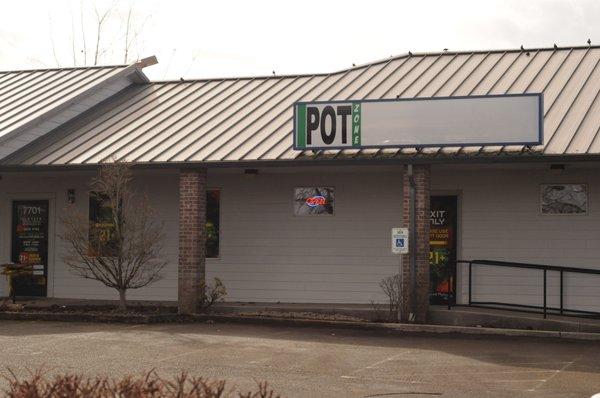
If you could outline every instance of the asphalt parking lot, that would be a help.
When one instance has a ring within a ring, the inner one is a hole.
[[[9,366],[16,373],[25,374],[27,369],[43,367],[50,372],[83,372],[90,375],[118,375],[142,373],[154,368],[162,375],[175,374],[185,370],[197,375],[228,380],[229,384],[244,388],[255,386],[255,380],[266,380],[284,397],[414,397],[431,396],[454,397],[588,397],[600,391],[600,343],[536,339],[474,336],[422,335],[393,336],[383,333],[325,328],[300,328],[231,324],[182,324],[136,325],[0,321],[0,362],[4,373]]]

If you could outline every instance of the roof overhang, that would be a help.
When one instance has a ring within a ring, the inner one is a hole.
[[[132,168],[149,170],[156,169],[183,169],[206,168],[212,169],[227,168],[258,168],[281,167],[295,167],[358,166],[402,165],[407,164],[519,164],[536,163],[567,163],[600,162],[600,155],[544,155],[540,154],[532,155],[513,155],[507,154],[502,156],[484,155],[480,156],[436,157],[416,156],[410,157],[335,159],[320,158],[312,159],[307,158],[291,160],[239,161],[213,162],[162,162],[132,163]],[[96,170],[102,164],[69,164],[67,165],[0,165],[0,172],[22,172],[75,171]]]

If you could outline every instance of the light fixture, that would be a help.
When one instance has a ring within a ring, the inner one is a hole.
[[[259,175],[259,170],[257,169],[245,169],[244,171],[244,175],[249,178],[253,178]]]
[[[68,189],[67,192],[67,201],[69,205],[74,204],[75,202],[76,197],[75,193],[75,189]]]
[[[551,172],[554,174],[561,174],[565,171],[566,167],[564,164],[551,164],[550,167]]]

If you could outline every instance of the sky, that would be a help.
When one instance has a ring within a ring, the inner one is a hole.
[[[0,15],[0,70],[13,70],[87,65],[98,64],[121,64],[125,62],[125,46],[128,50],[127,63],[154,54],[160,63],[144,70],[152,80],[191,78],[330,72],[404,53],[448,50],[476,50],[506,48],[562,46],[585,45],[589,37],[593,44],[600,44],[600,0],[429,0],[397,1],[311,0],[298,1],[190,0],[29,0],[4,1]],[[96,57],[98,22],[106,14],[100,26],[100,40]]]

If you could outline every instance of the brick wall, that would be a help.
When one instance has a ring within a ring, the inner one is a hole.
[[[201,286],[205,279],[205,250],[206,184],[207,178],[206,169],[198,169],[196,170],[180,170],[179,182],[180,199],[179,208],[179,250],[178,289],[179,313],[197,313]]]
[[[412,252],[416,250],[416,276],[417,288],[415,296],[416,300],[416,307],[415,322],[424,323],[426,319],[429,302],[429,233],[430,211],[430,165],[414,165],[413,172],[416,188],[416,243],[408,249]],[[403,255],[402,270],[402,315],[403,321],[407,321],[412,310],[411,302],[412,298],[411,291],[410,254]],[[410,184],[406,166],[403,175],[403,223],[406,227],[410,227]]]

